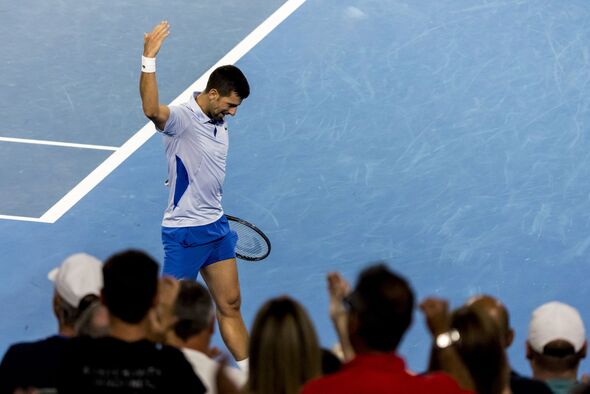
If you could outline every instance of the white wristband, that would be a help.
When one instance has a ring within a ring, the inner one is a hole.
[[[156,58],[150,58],[143,56],[142,57],[142,64],[141,71],[147,73],[155,73],[156,71]]]

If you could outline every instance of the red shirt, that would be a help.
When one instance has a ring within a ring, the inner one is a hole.
[[[406,370],[404,361],[395,354],[374,353],[358,355],[351,361],[343,366],[342,371],[311,381],[303,387],[302,394],[357,393],[383,393],[400,394],[404,393],[413,394],[466,394],[472,392],[461,389],[451,377],[443,373],[436,373],[425,375],[414,375]]]

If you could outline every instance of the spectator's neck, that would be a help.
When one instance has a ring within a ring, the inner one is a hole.
[[[577,369],[562,371],[560,372],[548,371],[538,367],[531,365],[533,372],[533,378],[544,381],[556,379],[571,380],[577,380]]]
[[[361,337],[357,335],[351,334],[349,337],[351,345],[354,351],[354,354],[358,355],[363,354],[392,354],[394,353],[393,349],[391,352],[384,352],[376,350],[368,346],[365,341]]]
[[[74,327],[69,326],[60,324],[59,327],[58,331],[58,335],[62,336],[63,337],[72,337],[76,336],[76,333]]]
[[[357,341],[351,346],[353,346],[354,352],[356,355],[390,355],[395,354],[395,351],[393,350],[389,352],[386,352],[368,347],[363,341]]]
[[[110,314],[110,336],[123,341],[130,342],[134,342],[145,339],[147,338],[149,331],[149,322],[147,318],[145,318],[138,323],[128,323]]]

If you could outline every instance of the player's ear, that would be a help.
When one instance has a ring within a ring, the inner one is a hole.
[[[217,89],[210,89],[207,94],[210,101],[215,101],[219,99],[219,91],[218,93]]]

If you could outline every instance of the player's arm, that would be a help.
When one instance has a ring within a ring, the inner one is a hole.
[[[142,103],[143,112],[156,126],[159,130],[163,130],[170,115],[170,109],[165,105],[160,104],[159,100],[157,82],[155,72],[144,72],[143,66],[140,78],[140,92]],[[167,21],[162,21],[150,32],[144,34],[144,47],[143,56],[147,58],[155,58],[160,49],[163,42],[169,34],[170,27]]]

